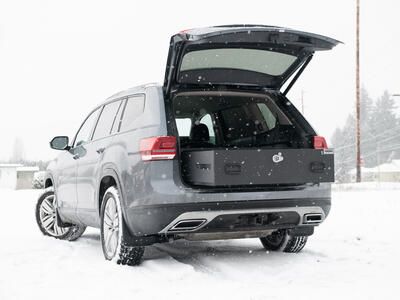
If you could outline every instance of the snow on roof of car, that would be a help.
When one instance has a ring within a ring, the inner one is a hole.
[[[106,99],[102,104],[104,104],[114,99],[122,97],[131,95],[137,93],[144,92],[145,89],[149,87],[161,87],[161,84],[157,83],[153,82],[155,83],[149,83],[133,87],[127,89],[114,94]]]

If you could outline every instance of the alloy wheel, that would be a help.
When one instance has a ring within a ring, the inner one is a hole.
[[[56,237],[60,237],[66,234],[70,227],[61,227],[57,224],[56,201],[54,195],[49,195],[44,199],[40,205],[39,215],[41,224],[44,230],[50,235]]]
[[[104,211],[103,225],[103,229],[104,243],[106,255],[110,258],[114,257],[117,251],[118,245],[120,228],[119,219],[118,209],[114,198],[110,197],[107,201]]]

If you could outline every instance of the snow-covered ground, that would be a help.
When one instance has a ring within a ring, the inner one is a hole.
[[[59,241],[42,235],[35,224],[34,207],[39,191],[31,190],[22,191],[0,190],[0,300],[17,299],[164,299],[399,299],[398,288],[400,281],[400,227],[398,222],[400,207],[400,190],[335,191],[333,195],[333,207],[330,215],[324,224],[318,227],[301,254],[267,253],[257,239],[205,242],[190,242],[181,241],[170,244],[157,245],[147,248],[144,261],[140,267],[119,266],[104,260],[97,230],[89,230],[76,242]]]

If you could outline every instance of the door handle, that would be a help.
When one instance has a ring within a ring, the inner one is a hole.
[[[80,158],[81,157],[77,154],[75,154],[74,156],[73,154],[73,159],[76,160]]]
[[[105,151],[105,147],[103,147],[98,149],[95,151],[99,154],[101,154]]]

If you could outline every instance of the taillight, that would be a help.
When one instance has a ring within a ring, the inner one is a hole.
[[[325,138],[321,136],[314,136],[313,139],[313,145],[314,149],[327,149],[328,147]]]
[[[143,161],[160,160],[164,160],[173,159],[176,154],[176,137],[172,136],[160,136],[156,137],[153,137],[140,140],[140,150],[141,156]]]

